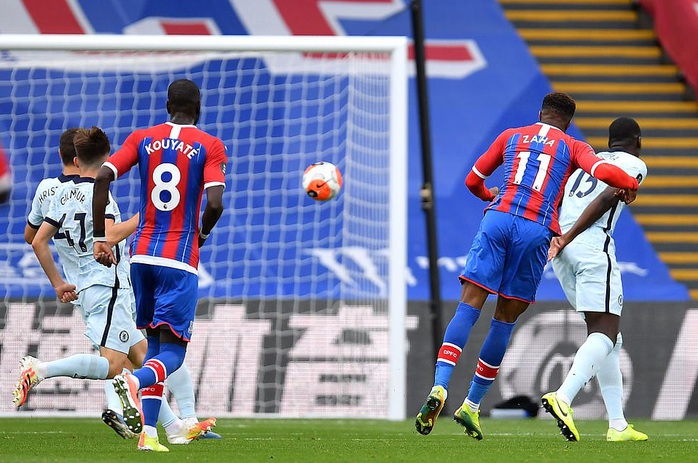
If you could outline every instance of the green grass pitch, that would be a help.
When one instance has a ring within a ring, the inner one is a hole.
[[[485,436],[484,441],[476,441],[464,435],[457,424],[442,417],[432,434],[425,437],[416,433],[412,420],[400,422],[344,420],[221,419],[216,429],[225,439],[218,441],[199,441],[183,446],[170,445],[170,452],[166,454],[138,452],[135,440],[124,441],[97,419],[15,418],[0,418],[0,462],[148,462],[152,461],[201,462],[440,462],[503,462],[507,463],[540,462],[683,462],[698,461],[698,421],[658,422],[635,420],[635,426],[651,436],[648,442],[609,443],[605,441],[606,421],[581,421],[577,424],[583,439],[578,443],[569,443],[559,434],[554,422],[548,419],[516,420],[498,420],[483,418],[481,422]],[[161,430],[161,442],[167,443]]]

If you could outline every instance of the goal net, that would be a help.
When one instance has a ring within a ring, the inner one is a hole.
[[[0,36],[0,144],[11,165],[14,182],[10,202],[0,206],[0,230],[5,232],[0,252],[0,364],[0,397],[9,398],[18,372],[19,358],[30,353],[45,361],[90,350],[79,311],[58,301],[23,235],[31,200],[41,179],[60,175],[59,137],[66,128],[100,126],[108,134],[115,152],[133,130],[168,121],[165,105],[167,84],[176,79],[190,78],[202,88],[200,128],[222,139],[229,152],[224,213],[202,251],[199,271],[200,301],[186,362],[191,370],[199,414],[224,416],[347,417],[367,415],[399,420],[405,416],[406,118],[406,42],[405,38],[289,37]],[[104,408],[103,382],[54,377],[38,385],[23,408],[16,410],[8,400],[0,400],[0,414],[65,412],[90,416]],[[308,164],[324,160],[338,165],[346,181],[337,199],[324,203],[312,201],[301,188],[301,175]],[[113,192],[125,219],[137,212],[140,179],[135,168],[113,184]]]

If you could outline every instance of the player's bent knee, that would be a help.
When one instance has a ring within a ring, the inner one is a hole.
[[[107,378],[111,379],[115,376],[122,373],[124,368],[131,370],[131,363],[128,359],[126,354],[110,349],[102,347],[100,351],[101,356],[105,358],[109,361],[109,369]]]
[[[617,342],[617,335],[619,331],[619,325],[620,317],[614,314],[597,312],[584,312],[584,316],[587,326],[587,334],[598,332],[607,336],[613,343]]]
[[[506,297],[499,296],[497,299],[497,303],[495,309],[494,317],[496,320],[508,323],[515,323],[518,319],[518,317],[526,311],[530,304],[522,300],[506,298]]]
[[[187,347],[188,343],[187,341],[181,338],[174,333],[169,329],[161,329],[160,332],[160,343],[167,343],[179,345],[185,348]]]
[[[485,302],[490,294],[488,291],[483,288],[464,279],[460,279],[462,287],[461,296],[460,301],[473,307],[480,309],[483,307]]]
[[[110,360],[109,366],[109,370],[107,378],[111,379],[118,375],[122,373],[124,369],[129,369],[127,370],[132,371],[130,367],[130,362],[126,361],[117,361],[119,360],[112,361]]]
[[[130,364],[136,369],[140,368],[143,364],[147,351],[147,341],[144,339],[132,346],[129,351],[128,358]]]

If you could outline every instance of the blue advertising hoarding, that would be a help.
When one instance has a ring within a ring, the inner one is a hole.
[[[503,129],[536,122],[541,100],[552,87],[496,1],[448,2],[426,0],[424,6],[429,82],[429,89],[442,294],[445,299],[456,299],[461,291],[456,280],[486,205],[469,193],[463,181],[476,159]],[[197,2],[173,2],[165,0],[94,1],[82,0],[75,2],[56,2],[48,7],[69,18],[60,24],[49,24],[30,6],[9,10],[15,12],[0,19],[0,33],[32,32],[37,33],[157,34],[298,35],[411,36],[410,16],[407,3],[401,0],[362,0],[327,3],[320,0],[204,0]],[[7,150],[16,178],[28,179],[14,189],[11,205],[0,205],[0,226],[7,227],[7,242],[0,250],[0,283],[11,298],[46,295],[52,293],[39,268],[27,256],[31,251],[23,242],[22,233],[29,199],[45,170],[38,167],[45,159],[28,159],[20,152]],[[616,239],[618,260],[622,265],[626,300],[688,300],[686,288],[673,280],[628,210],[618,220]],[[429,298],[424,217],[420,197],[422,178],[415,81],[411,79],[409,88],[408,221],[408,299],[421,300]],[[138,102],[125,98],[113,107],[99,107],[104,113],[113,115],[99,122],[114,127],[114,144],[116,148],[128,134],[126,127],[142,126],[148,116],[139,116]],[[204,253],[202,261],[212,284],[201,286],[208,296],[236,295],[237,289],[226,287],[227,263],[245,256]],[[37,148],[58,146],[57,135],[44,135],[40,130],[66,121],[32,119],[31,126],[13,129],[19,138],[11,142],[5,138],[10,127],[2,127],[3,146],[31,145]],[[286,297],[308,292],[295,286],[252,284],[245,287],[245,295]],[[551,270],[547,270],[537,296],[539,300],[559,300],[565,298]],[[133,86],[157,89],[161,96],[147,107],[162,108],[169,76],[155,83],[133,82]],[[0,87],[0,110],[10,114],[10,93],[20,86],[4,85]],[[94,110],[97,100],[75,101],[75,107],[62,108],[64,112]],[[42,113],[42,106],[51,104],[49,99],[27,103],[26,111]],[[241,214],[249,212],[251,221],[259,221],[262,213],[246,207],[234,219],[245,222]],[[45,94],[64,95],[66,87],[46,83]],[[57,76],[56,71],[32,70],[32,77]],[[57,156],[52,156],[50,170],[57,175],[61,168]],[[486,182],[491,186],[501,183],[501,171]],[[261,166],[253,163],[236,167],[253,171]],[[278,277],[286,282],[288,269],[280,268]],[[582,139],[582,134],[573,126],[569,133]],[[0,74],[4,81],[10,80],[9,70]],[[317,221],[316,215],[297,220]],[[109,92],[108,86],[93,91]],[[234,230],[234,222],[223,224]],[[69,83],[71,76],[59,75]]]

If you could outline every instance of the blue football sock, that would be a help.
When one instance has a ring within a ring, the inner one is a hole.
[[[153,429],[156,426],[160,412],[164,387],[163,383],[158,383],[141,389],[141,399],[144,423],[145,426],[151,426]],[[152,435],[149,432],[148,435]]]
[[[441,386],[447,389],[455,366],[463,349],[467,342],[471,330],[480,315],[481,311],[463,302],[459,302],[456,311],[447,328],[444,335],[443,343],[439,351],[436,366],[434,386]]]
[[[489,332],[484,342],[480,352],[479,359],[475,374],[471,383],[466,400],[475,405],[479,405],[495,379],[504,356],[513,330],[516,323],[510,323],[499,321],[493,318],[491,324]]]
[[[144,359],[144,362],[154,357],[159,353],[160,349],[160,341],[159,336],[147,336],[147,348],[146,355]]]
[[[145,362],[142,368],[134,373],[138,380],[141,389],[164,381],[170,373],[176,371],[183,363],[186,352],[186,347],[178,344],[161,342],[159,353]]]
[[[143,367],[145,367],[146,362],[153,358],[159,353],[160,345],[159,335],[157,336],[147,336],[147,349]],[[147,368],[142,368],[134,371],[134,376],[139,379],[139,383],[143,388],[143,384],[154,384],[158,381],[154,372]]]
[[[167,386],[177,403],[180,413],[181,419],[196,417],[195,408],[195,398],[191,376],[186,363],[183,363],[181,367],[168,376],[167,381]]]

